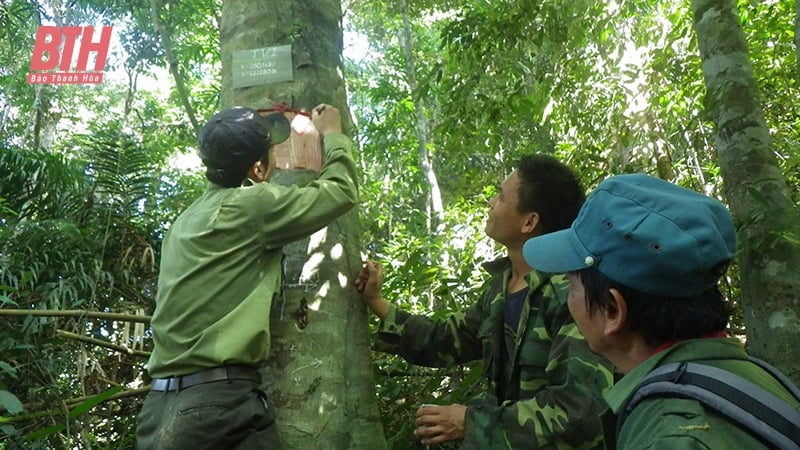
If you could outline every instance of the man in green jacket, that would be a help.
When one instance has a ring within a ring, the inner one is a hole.
[[[727,449],[755,450],[768,448],[745,429],[692,397],[663,396],[646,398],[630,411],[625,405],[649,373],[670,363],[700,364],[732,373],[775,396],[797,410],[800,404],[778,380],[748,358],[739,341],[725,337],[730,308],[718,288],[718,281],[735,254],[736,234],[730,214],[718,201],[660,179],[641,174],[610,176],[588,198],[570,229],[534,238],[526,243],[523,251],[526,261],[538,270],[567,272],[570,285],[568,305],[571,313],[592,349],[606,357],[625,375],[606,396],[610,409],[604,418],[606,448],[622,450],[660,449]],[[616,436],[618,414],[628,414]]]
[[[531,155],[522,159],[516,170],[503,181],[498,194],[490,201],[486,231],[487,235],[507,248],[508,256],[484,265],[492,278],[483,286],[481,297],[474,305],[439,321],[410,314],[381,298],[382,270],[376,262],[367,262],[357,281],[364,302],[382,320],[376,349],[396,354],[415,364],[440,367],[482,359],[491,390],[465,404],[422,407],[417,413],[415,434],[425,446],[463,439],[464,449],[591,449],[601,447],[601,430],[597,417],[604,407],[600,393],[612,384],[610,365],[591,352],[569,315],[566,305],[567,287],[563,276],[532,271],[521,255],[522,246],[528,238],[568,227],[584,200],[584,191],[575,175],[556,159],[545,155]]]
[[[356,168],[350,152],[351,142],[341,131],[340,111],[329,105],[319,105],[312,111],[311,120],[324,141],[325,163],[317,179],[304,187],[275,185],[267,182],[276,167],[272,146],[286,140],[290,133],[289,123],[281,113],[264,116],[249,108],[235,107],[216,113],[199,133],[199,149],[209,182],[206,192],[176,219],[163,241],[156,305],[151,324],[154,346],[147,368],[153,382],[138,419],[137,438],[139,449],[171,450],[180,449],[275,449],[281,447],[274,425],[276,413],[269,407],[256,369],[266,360],[270,349],[269,317],[272,301],[282,288],[282,246],[318,231],[353,207],[358,200]]]

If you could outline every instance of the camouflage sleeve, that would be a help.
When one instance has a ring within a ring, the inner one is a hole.
[[[480,303],[466,310],[450,313],[444,320],[433,320],[423,316],[413,315],[400,309],[393,304],[386,319],[381,323],[374,349],[380,351],[397,355],[414,364],[431,367],[444,367],[478,359],[482,356],[481,343],[477,336],[477,332],[480,326],[482,314]]]
[[[529,376],[536,373],[537,369],[526,370],[525,364],[536,360],[525,353],[524,347],[520,353],[520,400],[508,400],[500,404],[491,396],[470,402],[466,413],[464,449],[504,448],[549,449],[587,449],[602,448],[602,435],[599,417],[606,407],[601,394],[612,386],[613,380],[610,364],[592,352],[572,320],[564,303],[556,301],[544,313],[544,325],[531,330],[530,335],[550,346],[542,376]]]

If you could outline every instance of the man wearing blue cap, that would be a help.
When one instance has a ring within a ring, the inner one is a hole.
[[[358,200],[356,168],[350,152],[351,140],[341,133],[340,111],[329,105],[318,105],[310,117],[323,140],[326,161],[317,179],[303,187],[267,183],[276,166],[272,147],[290,136],[290,125],[282,114],[261,115],[251,108],[235,107],[216,113],[199,132],[199,151],[209,182],[206,192],[176,219],[163,241],[156,304],[151,323],[154,346],[147,368],[153,383],[138,418],[137,448],[150,450],[203,449],[277,449],[281,446],[274,423],[277,413],[268,405],[257,369],[267,358],[270,348],[270,307],[281,286],[283,246],[319,230],[352,208]]]
[[[568,308],[592,349],[610,360],[625,375],[605,397],[610,409],[603,418],[605,446],[610,449],[736,449],[797,448],[790,422],[800,406],[800,398],[795,398],[792,384],[773,369],[749,359],[738,340],[727,338],[725,331],[731,311],[717,285],[736,251],[736,234],[730,214],[718,201],[668,182],[642,174],[610,176],[593,191],[570,228],[531,239],[523,247],[524,258],[535,269],[546,272],[567,273],[570,285]],[[769,406],[739,408],[723,404],[747,395]],[[764,422],[777,422],[777,431],[772,428],[761,436],[766,427],[747,416],[763,414]],[[708,396],[704,383],[724,394]],[[725,390],[732,386],[744,386],[737,391]]]

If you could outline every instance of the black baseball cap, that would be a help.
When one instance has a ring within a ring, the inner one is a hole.
[[[199,136],[199,154],[202,161],[207,167],[217,169],[239,169],[248,167],[263,157],[271,146],[284,142],[290,136],[291,128],[289,122],[282,113],[273,113],[263,116],[252,108],[237,106],[219,112],[213,115],[200,131]]]

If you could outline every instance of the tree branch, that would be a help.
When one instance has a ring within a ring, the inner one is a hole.
[[[142,323],[149,324],[151,317],[149,316],[112,313],[108,313],[80,310],[41,310],[19,309],[0,309],[0,316],[33,316],[56,317],[81,317],[125,322]]]
[[[11,416],[0,417],[0,425],[9,423],[20,422],[45,417],[65,416],[65,410],[44,410],[42,411],[34,411],[26,414],[22,414]],[[150,385],[142,388],[132,389],[120,392],[104,400],[100,403],[131,397],[140,396],[150,392]],[[72,408],[93,397],[91,395],[64,400],[64,404],[69,408]],[[25,405],[25,409],[40,406],[44,403],[34,403]]]
[[[104,402],[114,400],[131,397],[139,396],[150,392],[150,385],[145,387],[139,388],[122,391],[104,400]],[[93,395],[89,395],[65,400],[64,403],[70,408],[75,406],[85,401],[94,397]]]
[[[199,131],[199,125],[189,101],[187,92],[178,68],[178,62],[175,56],[171,40],[159,18],[159,14],[161,7],[158,0],[150,0],[151,17],[155,28],[161,38],[163,47],[167,56],[170,71],[175,81],[179,96],[195,132]]]
[[[55,329],[56,335],[70,339],[114,350],[123,353],[136,356],[146,357],[150,357],[150,352],[131,349],[125,346],[114,344],[104,341],[84,336],[58,329]]]

